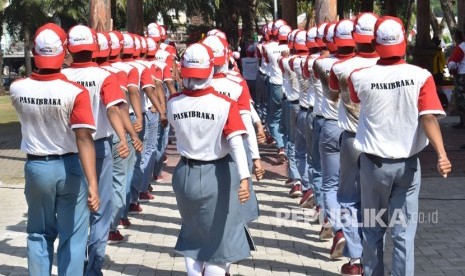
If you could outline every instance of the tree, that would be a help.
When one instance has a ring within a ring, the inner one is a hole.
[[[337,12],[337,0],[315,0],[315,13],[316,23],[319,24],[323,22],[335,21],[336,20]]]
[[[294,29],[297,28],[297,4],[296,0],[282,0],[282,15],[283,13],[282,19],[284,19],[288,24],[290,26]]]
[[[452,4],[456,1],[450,0],[440,0],[441,7],[443,11],[444,17],[445,20],[451,33],[453,33],[457,28],[457,22],[456,22],[454,14]],[[463,15],[464,14],[460,15],[463,16]]]
[[[142,35],[144,30],[143,6],[143,0],[132,0],[127,3],[127,28],[128,32]]]
[[[5,92],[5,88],[3,84],[3,50],[0,44],[0,95],[3,95]],[[4,8],[7,0],[1,0],[0,3],[0,25],[3,25],[4,19]],[[4,27],[0,28],[0,37],[4,36],[3,35],[3,28]]]
[[[30,51],[32,46],[31,39],[31,34],[33,34],[38,27],[52,20],[45,11],[43,2],[38,0],[17,0],[12,2],[5,10],[5,22],[7,23],[9,32],[12,36],[24,41],[24,49],[25,61],[26,75],[30,75],[32,72],[31,55]]]
[[[90,5],[89,3],[90,8],[89,15],[90,19],[89,22],[89,26],[95,29],[99,26],[100,31],[110,31],[112,27],[111,24],[111,0],[90,0]]]

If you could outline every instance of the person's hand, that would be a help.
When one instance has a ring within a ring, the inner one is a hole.
[[[266,135],[262,124],[260,123],[262,122],[258,122],[256,125],[256,132],[257,142],[260,144],[265,144],[266,142]]]
[[[138,132],[138,133],[142,131],[142,126],[143,122],[142,119],[137,119],[133,124],[134,127],[136,132]]]
[[[249,185],[248,178],[247,178],[240,180],[239,194],[238,192],[240,202],[242,203],[246,202],[249,198],[250,196],[249,189]]]
[[[95,212],[98,211],[100,202],[97,185],[93,186],[95,187],[89,187],[88,194],[88,198],[87,203],[88,207],[91,212]]]
[[[447,178],[448,174],[451,172],[451,168],[452,166],[449,160],[446,155],[442,156],[439,156],[438,159],[437,167],[439,174],[440,174],[445,178]]]
[[[160,121],[162,125],[164,128],[168,126],[168,121],[166,115],[167,114],[160,114]]]
[[[129,156],[130,152],[129,148],[127,143],[122,142],[121,141],[117,147],[117,151],[119,156],[124,159],[125,158]]]
[[[141,151],[142,153],[143,146],[143,142],[138,138],[140,137],[134,136],[136,137],[131,137],[132,143],[135,150],[136,151],[140,153]]]
[[[265,170],[262,165],[260,159],[256,159],[253,161],[254,173],[258,182],[259,181],[264,178],[263,177],[265,173]]]

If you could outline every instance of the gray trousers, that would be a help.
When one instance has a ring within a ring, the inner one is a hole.
[[[414,275],[414,241],[418,218],[418,200],[421,181],[421,175],[420,164],[417,156],[401,159],[388,159],[362,153],[360,159],[360,173],[362,214],[363,222],[363,261],[364,275],[369,276],[384,275],[383,253],[384,243],[384,237],[387,227],[391,228],[393,244],[392,263],[392,275]]]

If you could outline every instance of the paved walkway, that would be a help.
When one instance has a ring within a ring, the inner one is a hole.
[[[274,151],[265,147],[263,151],[263,158],[266,163],[267,172],[266,179],[255,184],[261,210],[261,217],[250,225],[251,231],[257,246],[257,251],[252,253],[252,257],[232,266],[231,271],[232,275],[340,275],[340,266],[348,260],[330,261],[329,256],[330,241],[322,242],[318,240],[319,226],[304,222],[303,217],[310,215],[310,211],[296,208],[298,200],[287,197],[288,188],[283,186],[285,167],[274,165]],[[156,200],[143,205],[143,214],[131,217],[132,227],[121,232],[125,237],[125,242],[107,247],[107,256],[104,275],[185,275],[183,258],[172,252],[180,226],[180,220],[173,192],[170,184],[171,174],[165,173],[166,182],[154,185]],[[462,213],[465,208],[464,177],[452,177],[445,179],[432,177],[423,179],[420,201],[419,225],[416,238],[416,275],[465,275],[465,224]],[[10,138],[8,143],[0,141],[0,189],[0,275],[27,275],[26,242],[25,228],[27,207],[25,203],[22,174],[24,155],[18,149],[20,138]],[[464,140],[447,142],[454,155],[455,160],[464,160],[464,153],[457,148]],[[171,172],[178,159],[173,146],[170,146],[167,172]],[[435,175],[432,164],[424,164],[425,175]],[[391,246],[386,246],[385,262],[389,268]],[[463,171],[463,164],[454,164],[456,170]],[[291,217],[298,218],[298,222],[293,222]],[[52,272],[56,275],[56,266]]]

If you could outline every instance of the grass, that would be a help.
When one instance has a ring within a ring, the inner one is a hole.
[[[18,118],[15,110],[11,103],[10,97],[8,95],[4,96],[0,96],[0,124],[2,124],[14,122],[18,122]]]

